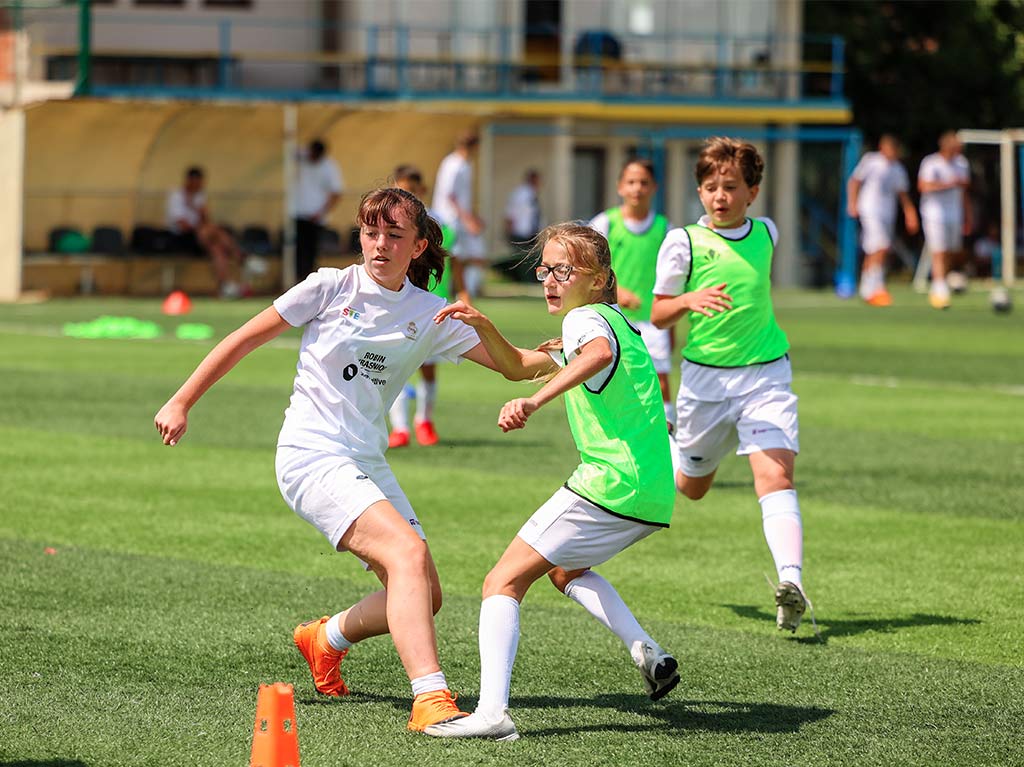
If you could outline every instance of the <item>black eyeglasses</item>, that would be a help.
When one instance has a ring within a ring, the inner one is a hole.
[[[549,274],[553,275],[556,282],[562,283],[568,280],[574,269],[573,265],[565,264],[559,264],[554,266],[542,265],[536,267],[535,272],[537,280],[542,282],[546,280]]]

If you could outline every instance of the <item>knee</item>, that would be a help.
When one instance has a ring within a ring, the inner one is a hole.
[[[481,597],[485,599],[490,596],[502,593],[509,585],[508,580],[495,570],[492,569],[485,577],[482,587]]]
[[[684,477],[677,477],[676,485],[680,493],[690,500],[695,501],[701,500],[707,493],[711,486],[704,482],[697,483],[693,482]]]
[[[427,578],[429,571],[429,556],[426,542],[416,537],[411,537],[391,547],[391,558],[386,567],[390,579],[396,574]],[[435,590],[440,594],[439,584]]]
[[[548,572],[548,576],[551,582],[558,590],[564,594],[568,585],[582,575],[582,572],[578,570],[574,571],[568,571],[557,566]]]

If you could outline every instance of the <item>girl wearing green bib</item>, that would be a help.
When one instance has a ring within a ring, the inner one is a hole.
[[[648,695],[657,701],[678,684],[677,663],[641,627],[612,585],[590,569],[670,523],[675,497],[670,443],[666,434],[658,378],[639,332],[615,305],[616,282],[606,238],[589,228],[572,223],[549,227],[538,237],[543,256],[536,275],[544,284],[548,312],[563,317],[561,340],[533,351],[514,348],[480,312],[458,301],[438,313],[438,322],[452,317],[473,326],[501,372],[510,379],[521,379],[528,370],[546,377],[546,383],[531,397],[512,400],[503,406],[497,424],[506,432],[524,427],[535,410],[564,394],[570,427],[582,461],[561,489],[528,520],[484,581],[480,620],[481,686],[478,708],[470,717],[425,729],[426,734],[442,737],[473,737],[512,741],[519,736],[507,711],[511,674],[519,637],[519,607],[529,587],[546,573],[558,589],[580,604],[622,640],[641,673]]]
[[[677,487],[690,500],[700,500],[710,489],[720,461],[732,447],[749,460],[762,513],[764,534],[775,563],[779,582],[775,592],[777,628],[795,632],[808,603],[802,584],[803,545],[801,516],[793,481],[795,457],[799,451],[796,395],[792,391],[788,340],[775,320],[771,298],[770,271],[778,233],[771,219],[747,219],[747,209],[757,196],[765,164],[752,144],[722,137],[707,141],[696,163],[697,190],[706,213],[697,224],[670,231],[659,253],[652,320],[658,327],[669,327],[688,314],[689,331],[684,349],[675,436],[678,447]]]

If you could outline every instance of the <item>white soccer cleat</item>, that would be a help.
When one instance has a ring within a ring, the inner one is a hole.
[[[775,590],[775,601],[777,608],[777,629],[786,631],[795,632],[801,622],[804,613],[808,605],[808,601],[800,586],[788,581],[782,581]]]
[[[630,651],[634,661],[641,673],[647,693],[651,700],[659,700],[673,690],[680,680],[677,670],[678,664],[675,658],[662,650],[659,646],[638,641]]]
[[[516,740],[520,737],[512,720],[506,711],[502,718],[496,722],[486,719],[482,715],[475,713],[465,717],[439,724],[427,726],[423,731],[426,735],[444,738],[474,738],[487,739],[504,742]]]

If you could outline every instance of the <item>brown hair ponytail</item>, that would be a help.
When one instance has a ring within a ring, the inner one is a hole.
[[[422,254],[411,262],[407,274],[410,281],[414,286],[426,290],[433,280],[440,283],[443,275],[447,252],[441,245],[443,237],[440,227],[436,221],[427,214],[425,205],[414,195],[396,186],[369,191],[361,200],[356,221],[359,226],[393,226],[397,223],[395,212],[399,210],[405,213],[415,226],[417,239],[427,239],[427,245]]]

